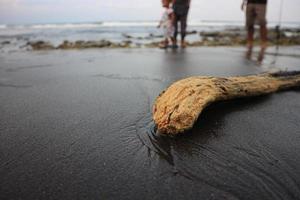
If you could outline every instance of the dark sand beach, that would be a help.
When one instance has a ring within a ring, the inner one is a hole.
[[[0,199],[175,199],[271,199],[300,199],[300,95],[299,90],[287,91],[266,96],[216,103],[205,110],[193,129],[186,134],[176,137],[163,137],[155,133],[151,110],[156,96],[171,83],[182,78],[199,75],[230,76],[255,74],[272,70],[300,70],[300,47],[280,47],[278,54],[273,47],[269,48],[262,63],[257,63],[258,52],[254,52],[252,61],[244,58],[245,49],[241,47],[213,47],[189,48],[185,50],[165,51],[153,48],[127,49],[102,49],[5,52],[0,54]]]

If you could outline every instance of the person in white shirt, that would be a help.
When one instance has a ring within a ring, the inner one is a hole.
[[[161,19],[159,23],[158,28],[163,28],[164,36],[164,40],[162,44],[160,44],[160,48],[167,48],[169,44],[169,42],[173,42],[174,27],[173,24],[173,17],[174,13],[172,8],[170,8],[171,1],[169,0],[162,0],[162,4],[164,8],[164,11]]]

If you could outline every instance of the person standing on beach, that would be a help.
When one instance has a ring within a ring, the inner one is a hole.
[[[160,48],[164,48],[165,50],[168,46],[170,40],[171,41],[173,42],[173,32],[174,34],[173,19],[174,15],[173,10],[174,9],[170,8],[171,0],[162,0],[162,5],[164,9],[164,11],[161,19],[159,23],[158,28],[162,27],[164,32],[164,39],[163,43],[159,45]]]
[[[243,11],[246,6],[246,19],[247,37],[247,45],[249,52],[251,52],[253,47],[254,31],[255,31],[254,26],[256,22],[259,24],[260,28],[261,46],[261,50],[263,51],[266,49],[267,45],[267,22],[266,18],[267,0],[243,0],[241,8]]]
[[[191,0],[173,0],[174,19],[174,23],[173,21],[174,27],[174,37],[173,46],[176,47],[177,47],[177,43],[178,27],[178,22],[180,22],[181,30],[181,47],[184,48],[186,47],[185,36],[186,36],[187,20],[190,4]]]

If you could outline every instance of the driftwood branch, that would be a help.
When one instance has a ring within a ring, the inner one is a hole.
[[[222,78],[214,77],[206,77],[204,76],[192,77],[178,81],[173,84],[159,95],[156,100],[153,107],[153,118],[159,133],[164,134],[175,135],[186,131],[192,128],[194,124],[197,120],[203,109],[212,103],[218,101],[227,100],[237,98],[263,95],[300,86],[300,72],[279,72],[277,73],[269,73],[251,76]]]

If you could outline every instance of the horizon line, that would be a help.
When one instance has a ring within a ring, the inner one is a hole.
[[[127,23],[131,23],[136,22],[134,23],[151,22],[155,22],[159,21],[154,19],[151,19],[147,20],[103,20],[85,21],[75,21],[49,22],[32,22],[14,23],[0,23],[2,25],[31,25],[50,24],[89,24],[87,23],[96,24],[100,24],[110,22]],[[198,19],[194,20],[189,20],[190,23],[201,22],[206,22],[210,23],[211,22],[222,22],[241,23],[245,23],[245,21],[243,20],[211,20],[201,19]],[[282,21],[281,23],[289,23],[300,24],[300,21]],[[279,23],[278,21],[270,21],[267,23]]]

